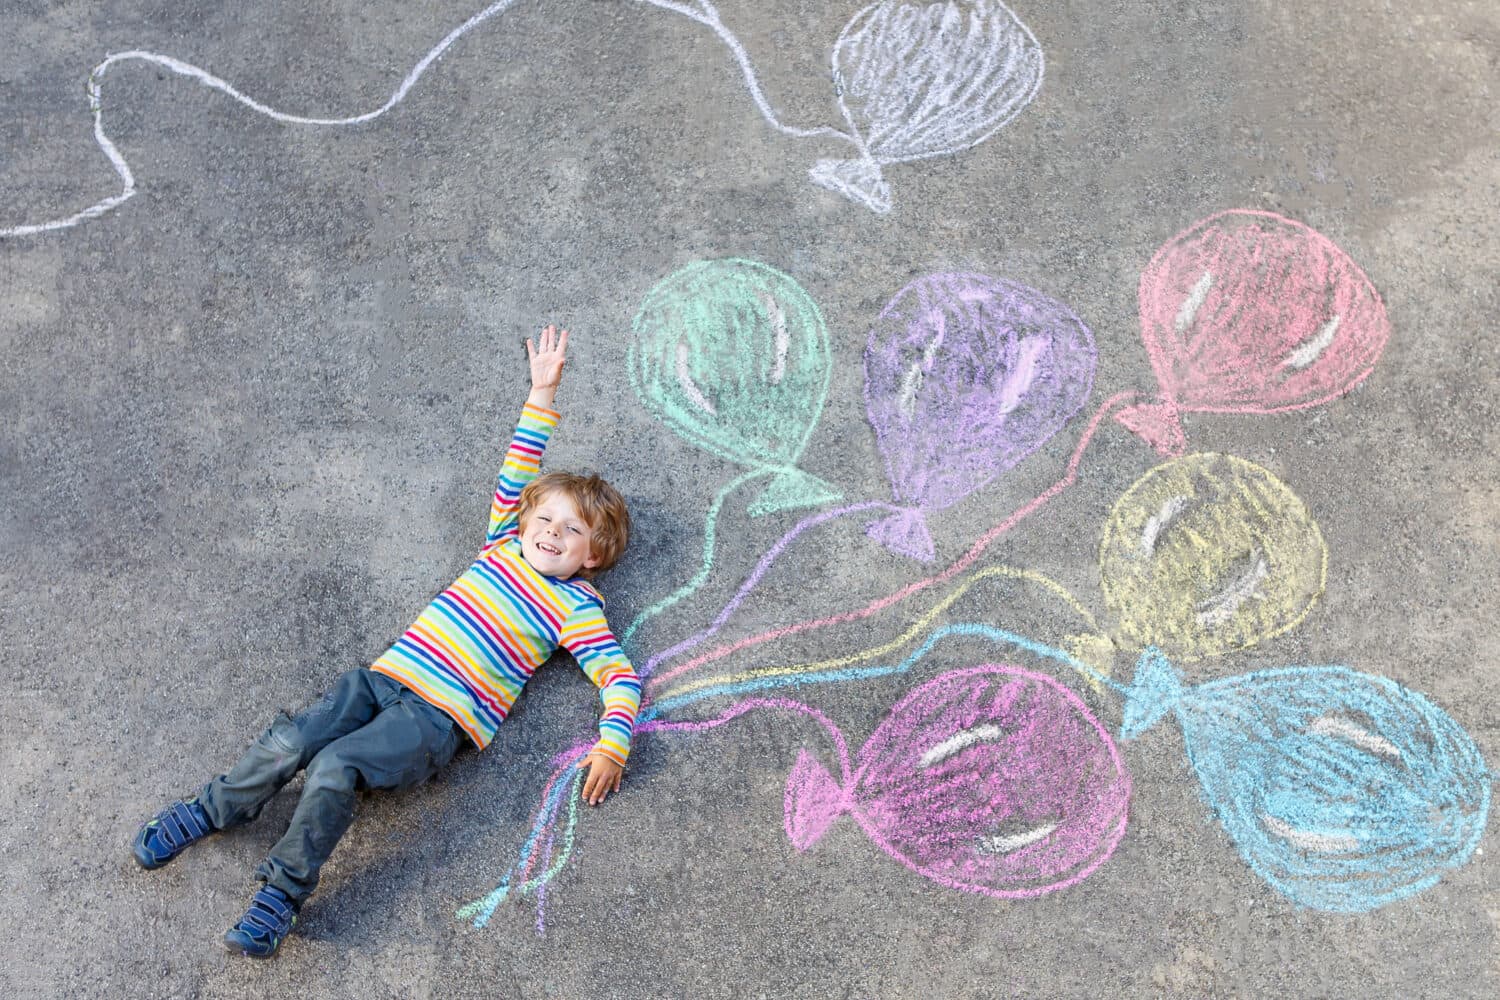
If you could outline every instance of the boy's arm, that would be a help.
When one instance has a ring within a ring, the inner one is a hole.
[[[603,712],[599,725],[599,738],[586,762],[601,761],[591,771],[585,798],[592,803],[602,800],[605,792],[617,789],[619,776],[628,758],[634,726],[640,703],[641,681],[610,630],[599,605],[588,601],[565,621],[559,642],[572,653],[581,668],[600,689]]]
[[[548,440],[561,417],[552,407],[564,364],[568,334],[566,329],[559,334],[550,325],[541,332],[539,346],[535,346],[529,337],[525,342],[531,373],[532,386],[498,476],[491,509],[486,544],[491,544],[516,528],[514,512],[522,488],[539,474],[540,462]]]

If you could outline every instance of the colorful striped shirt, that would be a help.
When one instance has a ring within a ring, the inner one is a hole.
[[[470,568],[438,596],[387,652],[369,667],[392,678],[448,714],[481,749],[489,744],[531,675],[560,645],[570,651],[586,675],[600,688],[603,707],[596,750],[622,765],[627,761],[642,684],[605,621],[602,596],[581,576],[563,580],[539,574],[523,559],[516,506],[522,488],[538,474],[542,453],[560,415],[528,403],[523,410],[497,480],[485,545]]]

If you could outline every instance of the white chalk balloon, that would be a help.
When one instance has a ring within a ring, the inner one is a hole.
[[[1000,0],[951,0],[923,3],[882,0],[859,11],[845,27],[833,49],[832,68],[840,105],[863,155],[857,159],[821,159],[810,171],[813,181],[882,213],[890,211],[890,192],[880,169],[884,165],[955,153],[978,144],[1014,118],[1039,92],[1044,73],[1044,55],[1034,35]]]

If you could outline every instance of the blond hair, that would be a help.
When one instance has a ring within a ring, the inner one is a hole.
[[[572,500],[591,529],[590,556],[598,562],[591,568],[580,569],[579,575],[589,579],[612,568],[623,554],[629,542],[630,517],[624,499],[613,486],[596,474],[578,474],[566,472],[550,472],[539,476],[524,487],[518,501],[518,519],[523,528],[536,507],[555,493],[562,493]]]

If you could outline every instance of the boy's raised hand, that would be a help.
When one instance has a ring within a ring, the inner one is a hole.
[[[602,802],[610,792],[617,791],[620,787],[623,776],[624,768],[615,761],[601,753],[595,751],[588,754],[578,765],[579,769],[587,768],[589,772],[581,794],[584,801],[591,805],[596,805]]]
[[[550,325],[543,329],[536,344],[528,337],[525,343],[530,369],[532,388],[528,401],[546,408],[550,408],[561,378],[566,358],[566,348],[569,334],[567,330],[558,331],[555,326]]]

